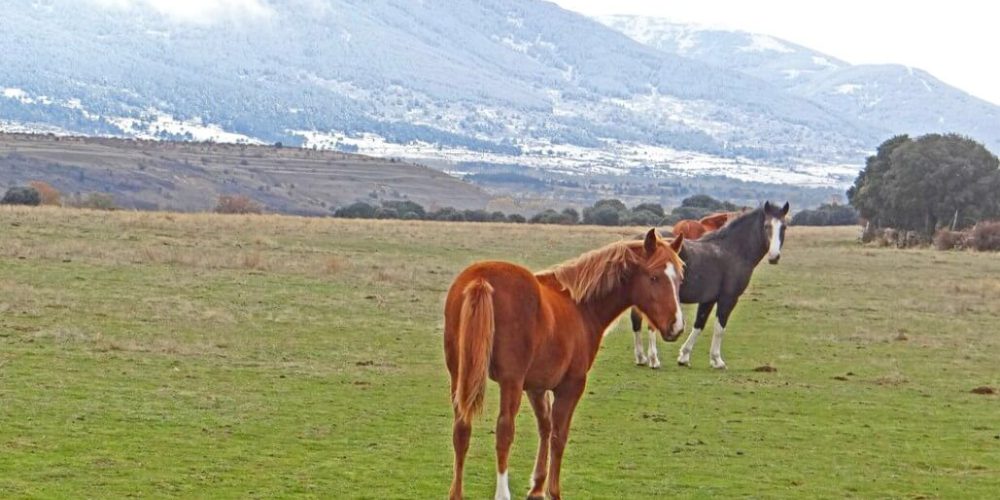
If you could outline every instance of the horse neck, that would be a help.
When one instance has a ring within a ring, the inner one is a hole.
[[[726,237],[734,242],[738,257],[742,258],[755,266],[760,262],[767,253],[769,243],[766,234],[763,230],[763,223],[758,224],[756,220],[742,222],[739,227],[734,228],[736,231],[726,233]]]
[[[577,305],[588,325],[592,334],[596,335],[598,340],[602,338],[605,331],[625,310],[632,306],[628,295],[623,284],[600,297],[593,297]]]

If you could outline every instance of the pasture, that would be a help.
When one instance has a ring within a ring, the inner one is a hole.
[[[455,273],[476,259],[506,259],[539,269],[640,230],[633,229],[116,212],[1,207],[0,212],[0,497],[198,496],[202,497],[443,498],[452,476],[451,413],[442,349],[442,298]],[[633,366],[632,336],[624,320],[606,337],[573,423],[562,472],[563,493],[570,498],[738,497],[993,497],[1000,488],[1000,396],[971,393],[978,386],[1000,387],[1000,258],[995,254],[859,247],[855,228],[790,228],[780,265],[761,264],[730,321],[723,352],[730,369],[717,372],[708,366],[708,340],[699,341],[688,370],[673,364],[679,344],[660,345],[663,369]],[[468,498],[489,497],[495,488],[493,427],[498,389],[488,385],[485,417],[475,421],[464,481]],[[510,471],[512,494],[526,494],[537,441],[534,420],[526,400],[519,415]],[[694,308],[684,307],[690,325]]]

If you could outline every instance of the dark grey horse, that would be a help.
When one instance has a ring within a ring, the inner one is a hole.
[[[754,269],[766,254],[771,265],[778,263],[785,232],[785,217],[790,209],[787,201],[782,208],[765,202],[764,206],[744,214],[728,223],[724,227],[697,240],[685,240],[680,256],[685,262],[684,281],[680,288],[680,301],[686,304],[699,303],[693,330],[679,351],[678,365],[689,366],[690,354],[714,306],[718,304],[710,354],[711,367],[723,370],[726,366],[721,354],[721,343],[728,320],[740,296],[748,286]],[[635,344],[636,363],[656,368],[660,366],[655,337],[651,330],[648,353],[644,353],[640,332],[642,324],[642,316],[633,308],[631,315]]]

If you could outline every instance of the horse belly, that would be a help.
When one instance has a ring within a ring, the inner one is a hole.
[[[569,355],[568,349],[563,346],[549,344],[538,350],[533,358],[526,374],[524,384],[526,389],[551,389],[558,385],[564,379],[569,368],[573,357]]]

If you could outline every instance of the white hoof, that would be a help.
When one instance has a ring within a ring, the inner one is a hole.
[[[713,368],[721,370],[726,369],[726,363],[720,358],[716,358],[712,357],[714,358],[710,358],[710,364]]]
[[[661,365],[659,359],[654,357],[651,357],[648,362],[648,366],[653,369],[659,369]]]
[[[636,365],[641,366],[646,365],[648,361],[645,355],[639,354],[637,354],[635,358]]]
[[[679,366],[683,366],[690,367],[690,353],[686,353],[682,351],[679,355],[677,359],[677,363]]]

